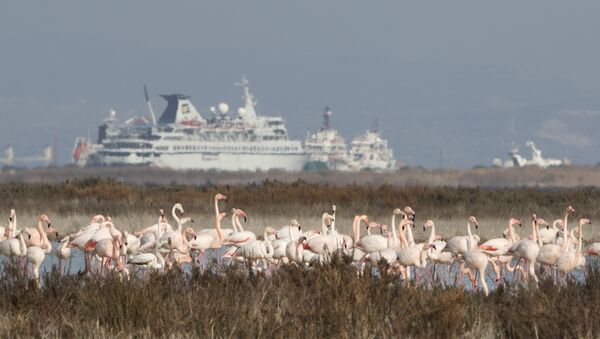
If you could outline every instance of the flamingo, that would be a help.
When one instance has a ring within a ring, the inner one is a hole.
[[[473,247],[476,247],[480,239],[477,235],[470,236],[457,236],[453,237],[448,240],[446,245],[446,249],[455,256],[463,254]],[[470,216],[467,223],[467,230],[468,234],[471,234],[471,224],[473,224],[476,229],[480,226],[477,220],[474,216]]]
[[[544,225],[546,225],[545,221],[537,218],[536,214],[532,214],[532,234],[531,239],[527,238],[520,241],[513,245],[510,249],[508,253],[512,254],[518,259],[517,266],[522,259],[528,264],[528,280],[530,276],[533,277],[535,283],[537,284],[539,280],[535,272],[535,264],[541,247],[538,242],[537,231],[539,221],[543,221]]]
[[[48,244],[43,245],[42,240],[44,232],[49,234],[56,233],[56,229],[51,226],[51,220],[47,215],[43,214],[38,217],[38,224],[37,228],[23,228],[29,236],[25,237],[25,241],[28,247],[35,246],[47,246]],[[43,221],[47,224],[47,228],[45,231],[42,225]]]
[[[0,243],[0,254],[9,258],[16,257],[24,257],[27,252],[27,247],[24,238],[24,233],[20,232],[18,236],[14,238],[7,239],[1,242]]]
[[[560,219],[556,219],[552,224],[552,228],[548,227],[540,229],[539,232],[538,236],[541,240],[543,244],[555,244],[556,242],[557,235],[559,234],[560,230],[557,226],[557,225],[562,227],[563,221]]]
[[[226,237],[222,242],[227,245],[232,245],[239,248],[255,240],[256,240],[256,236],[253,232],[244,230],[238,218],[243,217],[245,222],[247,219],[247,213],[240,209],[232,208],[232,222],[234,233]]]
[[[428,220],[423,225],[423,231],[426,231],[427,228],[431,228],[430,235],[428,239],[427,243],[434,245],[426,252],[428,258],[434,263],[433,268],[434,282],[437,271],[437,266],[438,264],[447,266],[446,271],[446,276],[448,279],[450,271],[449,272],[450,266],[455,258],[453,254],[444,250],[447,244],[445,241],[439,240],[439,236],[436,233],[435,228],[435,224],[433,220]],[[443,283],[443,278],[441,274],[440,279]]]
[[[546,265],[552,269],[562,255],[568,250],[568,242],[564,240],[562,246],[555,243],[547,243],[541,246],[536,261],[542,265]],[[566,224],[562,220],[558,219],[552,224],[561,224],[563,229],[562,233],[567,235],[568,231]],[[556,283],[556,278],[554,274],[552,274],[554,282]],[[543,243],[540,237],[537,244]]]
[[[156,247],[153,253],[138,253],[132,256],[128,261],[128,263],[133,265],[142,269],[148,269],[159,270],[165,268],[165,261],[163,257],[160,253],[158,247]]]
[[[469,226],[468,231],[468,251],[462,254],[464,261],[461,265],[461,272],[465,272],[468,274],[473,286],[475,286],[472,274],[471,269],[477,270],[479,277],[485,296],[489,296],[489,290],[485,278],[485,273],[488,263],[491,263],[496,273],[497,280],[500,274],[498,268],[494,262],[474,244],[475,240]]]
[[[518,225],[521,226],[521,222],[519,219],[511,218],[508,223],[509,237],[508,239],[504,238],[497,238],[491,239],[478,246],[480,251],[493,257],[505,256],[509,251],[512,246],[515,242],[514,235],[514,225]]]
[[[298,240],[294,241],[290,241],[286,246],[286,256],[290,263],[295,263],[299,265],[303,264],[304,253],[304,247],[306,243],[306,238],[302,236]]]
[[[319,236],[308,239],[306,249],[316,254],[320,254],[324,252],[325,248],[329,251],[340,249],[342,244],[342,239],[336,234],[331,234],[328,229],[330,228],[332,223],[333,223],[334,219],[331,215],[327,213],[322,213],[322,224],[323,234]]]
[[[370,253],[383,250],[383,249],[387,248],[388,242],[387,238],[379,234],[369,234],[359,239],[359,241],[354,245],[366,253]],[[374,227],[379,227],[383,231],[387,230],[387,225],[382,225],[372,222],[367,225],[367,230]]]
[[[302,228],[300,224],[295,218],[290,221],[290,225],[284,226],[277,230],[276,234],[276,238],[278,239],[282,239],[289,238],[290,241],[295,241],[299,239],[302,235]]]
[[[40,288],[40,277],[39,270],[41,265],[45,258],[46,254],[51,253],[52,249],[52,245],[48,239],[46,233],[41,226],[41,221],[38,227],[39,234],[41,235],[41,242],[39,246],[38,245],[28,246],[26,255],[27,257],[27,261],[32,264],[33,272],[34,279]],[[28,233],[27,228],[22,231],[25,232],[26,238],[31,238],[32,235]]]
[[[273,247],[271,243],[268,239],[270,234],[275,234],[275,230],[271,227],[266,227],[263,236],[263,240],[255,240],[243,246],[238,249],[237,254],[245,259],[254,263],[258,262],[258,260],[264,260],[266,266],[266,260],[272,258],[273,254]]]
[[[435,245],[431,244],[414,244],[410,245],[408,239],[406,239],[406,235],[401,231],[399,234],[402,243],[409,244],[408,246],[397,249],[396,252],[399,264],[405,268],[402,270],[403,280],[410,279],[410,267],[414,266],[417,268],[426,268],[426,251],[431,248],[435,249]],[[402,229],[410,229],[414,222],[409,219],[403,219],[399,226]]]
[[[16,213],[15,209],[11,209],[10,214],[8,219],[8,223],[7,227],[1,226],[0,227],[0,241],[3,241],[10,238],[14,237],[16,231],[17,225]]]
[[[583,256],[582,247],[583,240],[582,237],[582,230],[584,225],[591,225],[591,221],[586,218],[581,218],[579,222],[578,242],[576,250],[569,250],[562,254],[560,258],[557,260],[556,265],[557,270],[562,273],[567,273],[572,271],[584,265],[585,265],[585,257]]]
[[[59,260],[59,266],[62,271],[62,261],[65,260],[70,259],[71,255],[71,249],[68,245],[70,240],[70,236],[68,235],[64,237],[59,241],[60,244],[56,251],[56,254]]]

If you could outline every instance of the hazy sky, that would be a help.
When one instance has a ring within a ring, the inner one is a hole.
[[[164,104],[157,94],[174,92],[189,94],[197,108],[206,115],[208,107],[225,100],[234,108],[241,104],[240,89],[232,85],[244,74],[250,81],[261,113],[283,115],[293,138],[304,138],[307,130],[318,130],[322,108],[328,104],[334,112],[333,123],[347,139],[369,127],[376,116],[398,159],[408,164],[437,168],[442,150],[443,166],[458,168],[490,163],[493,157],[505,156],[512,146],[533,139],[548,157],[570,157],[575,163],[599,163],[600,123],[600,19],[600,1],[352,1],[346,0],[314,1],[128,1],[7,1],[0,3],[0,147],[13,144],[17,156],[33,155],[57,137],[60,163],[68,162],[75,137],[98,133],[96,128],[112,106],[122,121],[135,114],[147,114],[142,88],[147,83],[156,112],[162,112]]]

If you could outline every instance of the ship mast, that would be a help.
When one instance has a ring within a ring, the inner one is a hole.
[[[326,106],[323,113],[323,124],[321,128],[321,131],[328,130],[332,129],[331,128],[330,122],[330,118],[332,114],[332,112],[330,108]]]
[[[157,125],[156,117],[152,107],[151,103],[147,90],[146,85],[144,85],[144,92],[146,100],[148,107],[152,120],[153,125]]]
[[[255,109],[257,102],[251,92],[250,92],[248,80],[244,76],[241,81],[236,83],[236,85],[243,87],[243,94],[242,99],[244,99],[244,107],[237,112],[244,121],[250,122],[256,120],[257,116]]]

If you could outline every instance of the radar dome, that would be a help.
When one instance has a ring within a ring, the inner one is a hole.
[[[214,106],[210,106],[209,109],[210,112],[214,114],[216,111],[215,107]]]
[[[240,107],[237,112],[238,112],[238,115],[244,115],[246,111],[244,107]]]
[[[229,110],[229,107],[227,103],[222,102],[218,104],[218,108],[221,114],[227,114]]]

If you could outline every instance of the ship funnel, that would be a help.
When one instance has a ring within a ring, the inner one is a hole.
[[[160,118],[158,122],[160,124],[172,124],[195,125],[203,124],[206,122],[191,102],[189,96],[177,94],[173,94],[169,95],[161,95],[167,102],[167,106]]]

